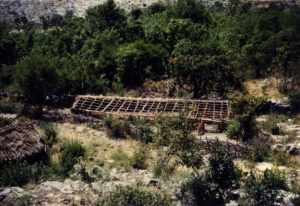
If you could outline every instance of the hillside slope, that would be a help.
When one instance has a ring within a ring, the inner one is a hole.
[[[37,22],[39,22],[39,16],[50,16],[55,13],[59,14],[64,15],[67,10],[72,10],[76,16],[81,16],[82,18],[85,14],[85,12],[89,7],[104,3],[106,0],[0,0],[0,19],[14,19],[16,13],[22,16],[26,16],[30,20]],[[136,8],[143,8],[156,2],[158,2],[161,0],[115,0],[116,4],[122,8],[126,10],[130,10]],[[285,5],[290,5],[294,3],[300,4],[300,0],[246,0],[254,3],[255,5],[262,6],[266,5],[272,2],[277,3],[281,3]],[[226,2],[226,0],[204,0],[204,2],[209,4],[218,1],[222,2]]]

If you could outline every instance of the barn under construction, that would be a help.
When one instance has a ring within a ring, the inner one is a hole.
[[[159,114],[165,117],[173,116],[178,114],[178,112],[183,110],[187,111],[187,117],[190,121],[197,122],[205,121],[206,122],[225,122],[232,121],[234,115],[230,108],[230,102],[227,100],[194,100],[170,99],[154,98],[156,99],[144,98],[116,97],[112,96],[77,96],[72,108],[72,113],[77,113],[94,116],[95,117],[102,118],[106,116],[112,116],[120,118],[126,118],[135,117],[144,118],[148,120],[154,120]]]

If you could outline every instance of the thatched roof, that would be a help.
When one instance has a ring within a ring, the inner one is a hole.
[[[29,121],[27,122],[17,123],[0,128],[0,163],[10,160],[14,160],[27,158],[37,154],[44,150],[45,146],[41,140],[41,138],[39,134],[34,127],[34,124]]]

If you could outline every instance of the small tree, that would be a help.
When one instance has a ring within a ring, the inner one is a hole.
[[[19,61],[16,65],[16,69],[15,80],[19,88],[25,104],[35,106],[37,107],[37,117],[42,117],[42,110],[46,100],[46,96],[50,95],[54,93],[56,88],[57,80],[56,67],[57,69],[56,60],[52,59],[51,57],[37,54],[33,54],[26,57]]]
[[[257,98],[253,96],[246,96],[242,97],[231,97],[232,102],[231,106],[233,111],[237,116],[236,115],[236,119],[240,124],[240,128],[239,133],[243,140],[246,140],[254,136],[256,127],[255,124],[255,116],[258,112],[265,100],[264,98]]]
[[[78,158],[81,157],[83,157],[85,154],[85,150],[81,145],[80,143],[76,142],[71,142],[73,143],[68,143],[63,149],[60,156],[59,157],[59,161],[61,168],[62,175],[64,175],[66,176],[69,171],[73,168],[74,164],[78,163],[79,162]]]
[[[234,165],[232,156],[229,153],[225,146],[218,142],[216,142],[213,146],[210,153],[208,169],[203,172],[195,172],[189,177],[183,183],[180,188],[179,196],[187,205],[191,204],[202,205],[218,205],[225,202],[229,195],[232,188],[237,185],[240,176],[238,171]]]
[[[282,202],[283,198],[282,193],[281,195],[280,190],[286,190],[287,186],[286,181],[283,174],[277,171],[273,171],[266,169],[263,176],[258,176],[251,173],[249,177],[246,178],[244,188],[245,194],[239,201],[243,204],[241,205],[250,206],[271,206],[275,205],[275,202],[279,202],[278,203]]]
[[[215,189],[217,196],[221,197],[225,195],[226,196],[228,192],[236,184],[239,177],[237,170],[234,165],[232,156],[229,152],[228,149],[219,142],[216,142],[212,148],[210,154],[209,160],[208,177],[209,182],[213,182],[215,185],[216,191]]]

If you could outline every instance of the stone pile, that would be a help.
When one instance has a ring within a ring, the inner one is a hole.
[[[12,160],[23,159],[32,157],[44,151],[45,147],[41,137],[37,131],[34,127],[34,123],[30,121],[22,122],[9,125],[0,128],[0,163],[5,161]]]

